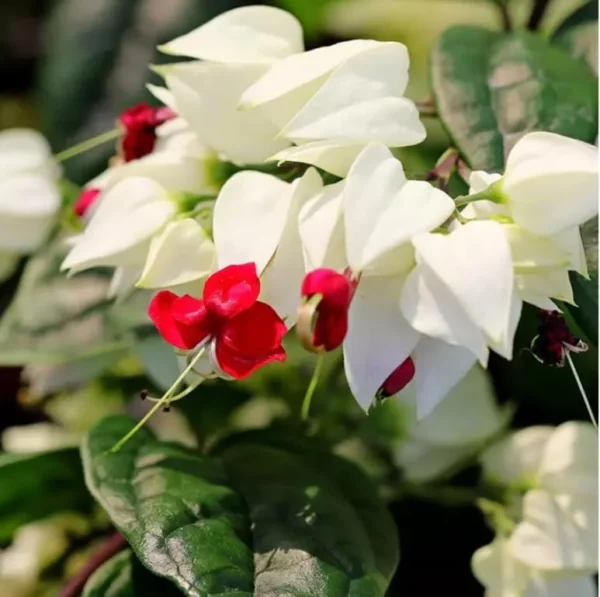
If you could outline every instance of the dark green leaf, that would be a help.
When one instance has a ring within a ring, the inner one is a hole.
[[[594,0],[588,2],[579,8],[568,17],[555,32],[553,36],[553,41],[557,44],[565,49],[571,55],[586,62],[597,75],[598,65],[598,3]]]
[[[181,594],[172,583],[153,575],[141,565],[130,550],[124,550],[103,564],[88,580],[81,597],[148,597],[152,595],[159,595],[163,597],[174,597]]]
[[[445,31],[433,50],[431,63],[432,81],[438,112],[453,140],[473,168],[500,172],[503,168],[506,154],[522,134],[534,130],[547,130],[589,142],[595,142],[598,128],[597,81],[586,66],[559,48],[552,46],[542,38],[525,31],[507,34],[472,27],[460,26]]]
[[[587,340],[597,346],[598,344],[598,280],[595,276],[588,280],[574,272],[570,273],[571,282],[577,307],[565,304],[561,305],[566,309],[581,328],[585,335]]]
[[[367,478],[350,464],[308,445],[306,440],[287,438],[281,447],[272,436],[266,444],[259,443],[260,434],[245,434],[228,442],[217,457],[208,458],[186,448],[158,442],[148,430],[142,430],[115,455],[106,451],[131,428],[132,421],[125,416],[106,419],[90,432],[82,451],[88,486],[129,542],[142,563],[155,573],[173,580],[187,595],[322,597],[375,597],[383,595],[397,563],[397,540],[394,525]]]
[[[78,451],[74,448],[42,453],[20,455],[6,454],[0,455],[0,530],[0,544],[10,540],[15,530],[22,525],[59,512],[70,511],[90,511],[92,502],[85,486]]]

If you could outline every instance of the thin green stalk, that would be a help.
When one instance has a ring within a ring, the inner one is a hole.
[[[595,428],[598,429],[598,425],[585,390],[575,367],[570,354],[568,350],[566,350],[566,359],[569,364],[577,385],[589,415],[592,423]]]
[[[309,415],[312,398],[316,389],[324,360],[324,356],[322,353],[317,355],[314,371],[302,403],[301,412],[301,416],[302,420],[306,421]]]
[[[156,403],[152,408],[130,431],[109,450],[109,452],[114,453],[118,452],[152,417],[155,413],[159,411],[165,403],[169,403],[170,398],[178,386],[183,382],[185,378],[190,372],[204,353],[204,349],[202,348],[183,371],[171,387]]]
[[[123,133],[119,128],[106,132],[86,140],[80,143],[66,149],[54,156],[54,160],[58,163],[63,162],[75,156],[90,150],[107,142],[117,138]]]

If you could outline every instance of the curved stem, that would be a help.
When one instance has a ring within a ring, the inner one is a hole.
[[[117,128],[116,129],[106,132],[86,140],[80,143],[68,148],[57,154],[54,157],[55,162],[60,163],[103,144],[111,140],[118,138],[123,132]]]
[[[309,415],[312,398],[316,389],[322,368],[324,357],[322,353],[317,355],[314,371],[302,403],[301,412],[301,418],[306,421]]]
[[[456,207],[460,207],[468,204],[474,202],[482,200],[487,200],[495,202],[494,198],[492,193],[489,193],[489,188],[484,191],[465,196],[459,196],[454,199]]]
[[[204,353],[204,349],[201,349],[190,362],[171,387],[155,404],[141,420],[120,440],[108,451],[114,453],[118,452],[122,446],[126,443],[151,419],[153,415],[161,409],[164,405],[169,403],[170,399],[174,392],[180,384],[190,372]]]

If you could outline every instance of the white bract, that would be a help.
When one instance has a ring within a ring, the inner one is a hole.
[[[369,142],[380,142],[392,148],[413,145],[425,140],[425,131],[414,103],[404,97],[408,76],[409,59],[406,47],[402,43],[367,40],[352,40],[290,56],[273,64],[269,71],[242,95],[240,108],[262,114],[278,128],[280,137],[294,142],[297,146],[278,153],[272,158],[284,161],[298,161],[318,166],[343,177],[359,153]]]
[[[512,408],[498,408],[488,374],[479,367],[475,365],[451,390],[443,402],[424,418],[420,417],[416,385],[411,383],[406,389],[399,393],[396,399],[403,407],[407,421],[406,437],[394,450],[394,460],[401,468],[407,480],[418,483],[431,481],[442,476],[463,461],[473,457],[484,443],[500,431],[508,423]]]
[[[522,503],[521,514],[512,534],[478,550],[474,556],[473,565],[475,574],[489,589],[492,595],[523,597],[533,597],[539,594],[561,597],[569,590],[578,595],[592,595],[589,576],[598,569],[598,437],[591,424],[576,422],[568,422],[556,428],[540,426],[518,431],[490,448],[482,456],[483,472],[492,481],[503,484],[515,491],[526,488]]]
[[[402,316],[398,305],[404,280],[414,264],[414,252],[410,239],[445,223],[455,207],[450,197],[425,182],[407,181],[401,164],[385,146],[377,144],[366,147],[353,164],[345,181],[325,188],[300,210],[300,229],[307,270],[320,267],[349,268],[354,278],[360,279],[349,312],[349,330],[343,345],[345,368],[350,387],[359,404],[366,409],[370,406],[379,388],[396,367],[412,354],[420,361],[420,388],[430,373],[427,352],[443,349],[443,345],[430,338],[432,345],[420,352],[421,336]],[[447,386],[448,379],[442,374],[440,378],[446,392],[472,367],[470,361]]]
[[[44,137],[35,131],[26,129],[12,129],[0,133],[0,278],[5,278],[11,274],[20,256],[32,253],[47,239],[55,222],[55,217],[61,205],[61,196],[57,183],[60,173],[53,161],[50,146]]]
[[[259,163],[290,144],[287,140],[277,138],[277,129],[263,114],[243,112],[237,109],[242,93],[266,73],[273,62],[303,51],[302,31],[299,22],[289,13],[273,7],[249,6],[226,12],[193,31],[162,46],[161,50],[166,53],[199,59],[189,63],[183,63],[161,68],[171,95],[165,95],[164,90],[153,90],[156,95],[171,106],[190,127],[200,141],[226,159],[239,163]]]

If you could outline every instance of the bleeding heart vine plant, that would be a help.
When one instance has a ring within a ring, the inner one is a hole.
[[[176,61],[156,68],[165,84],[148,86],[156,105],[136,104],[118,116],[116,129],[54,155],[42,135],[25,129],[0,132],[0,243],[8,276],[22,257],[40,250],[52,234],[62,250],[60,272],[74,281],[101,268],[112,275],[98,299],[117,308],[141,296],[129,335],[144,331],[179,368],[166,387],[137,388],[150,407],[133,419],[121,415],[102,419],[84,435],[81,450],[87,487],[119,533],[103,566],[89,580],[85,595],[107,595],[119,575],[132,595],[148,595],[157,577],[165,578],[164,594],[217,595],[380,596],[387,592],[399,559],[395,526],[381,498],[408,493],[447,503],[447,494],[480,508],[494,533],[493,541],[474,552],[471,569],[490,597],[592,595],[597,564],[597,438],[595,410],[574,363],[594,339],[577,325],[577,290],[591,282],[580,227],[598,214],[597,117],[581,108],[578,118],[589,121],[585,135],[541,120],[501,139],[502,168],[482,169],[483,156],[454,131],[457,110],[492,109],[493,99],[454,97],[442,87],[448,64],[432,63],[435,97],[428,114],[405,95],[409,79],[409,50],[403,43],[356,39],[305,51],[301,25],[293,15],[274,7],[251,6],[230,10],[158,48]],[[148,428],[171,407],[194,402],[198,420],[203,419],[203,403],[220,400],[210,388],[246,383],[266,372],[292,369],[300,346],[314,370],[284,432],[234,432],[222,429],[198,447],[164,441]],[[533,355],[545,372],[564,367],[591,420],[506,431],[514,407],[496,405],[485,372],[490,363],[520,361]],[[387,463],[401,475],[373,481],[322,442],[320,412],[311,408],[315,393],[341,378],[359,407],[355,420],[365,421],[382,412],[403,427],[402,436],[386,447]],[[61,206],[62,163],[111,140],[117,146],[108,168],[63,202],[62,227],[54,229]],[[425,117],[439,116],[456,142],[428,172],[412,174],[398,156],[426,139]],[[477,487],[448,493],[430,483],[443,473],[469,464],[480,467]],[[528,313],[540,313],[541,323],[525,344],[518,337]],[[518,43],[538,44],[532,33]]]

